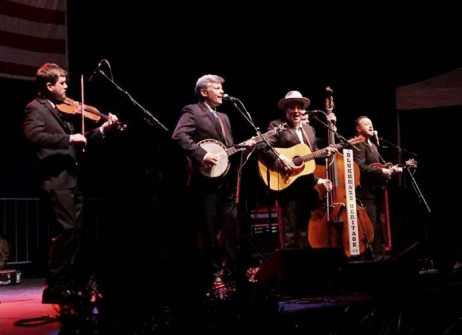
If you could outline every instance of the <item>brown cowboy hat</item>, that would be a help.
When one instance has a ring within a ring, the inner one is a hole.
[[[278,106],[281,110],[285,110],[285,107],[287,103],[295,101],[301,102],[303,105],[302,109],[306,109],[309,105],[311,101],[307,98],[302,96],[302,94],[298,91],[290,91],[284,96],[286,97],[282,99],[278,102]]]

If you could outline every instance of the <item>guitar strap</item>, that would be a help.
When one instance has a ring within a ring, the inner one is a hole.
[[[308,136],[305,131],[303,127],[304,126],[299,127],[301,128],[302,134],[305,141],[308,146],[310,147],[311,151],[313,151],[313,149]]]

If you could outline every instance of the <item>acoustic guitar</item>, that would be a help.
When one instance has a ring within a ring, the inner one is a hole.
[[[284,171],[278,161],[273,166],[269,167],[260,158],[258,161],[259,172],[260,176],[264,182],[271,190],[280,191],[288,187],[301,176],[311,174],[315,171],[316,164],[314,160],[318,158],[323,158],[327,156],[328,152],[327,148],[325,148],[312,152],[308,145],[301,143],[288,148],[275,148],[276,152],[292,160],[296,168],[290,172]],[[365,141],[358,137],[354,138],[347,141],[352,145]],[[333,145],[338,150],[342,149],[345,145],[341,143]]]
[[[215,178],[226,175],[230,167],[229,156],[241,151],[248,149],[248,141],[253,140],[258,143],[269,137],[273,136],[288,128],[287,124],[283,123],[271,130],[261,135],[252,137],[250,139],[228,148],[224,144],[217,140],[213,139],[206,139],[199,142],[197,144],[208,152],[218,155],[218,160],[217,164],[211,167],[208,167],[202,164],[197,164],[188,157],[188,164],[193,173],[209,178]]]

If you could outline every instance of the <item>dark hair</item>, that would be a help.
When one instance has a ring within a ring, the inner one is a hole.
[[[360,116],[356,118],[354,122],[355,128],[357,127],[355,126],[359,126],[359,121],[365,118],[369,118],[368,116],[362,115],[364,116]]]
[[[55,84],[58,80],[58,78],[62,76],[67,77],[68,72],[56,64],[52,63],[45,63],[37,70],[36,77],[36,83],[40,94],[46,93],[46,87],[47,83]]]

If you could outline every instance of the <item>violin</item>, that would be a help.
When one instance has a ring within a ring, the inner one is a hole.
[[[64,101],[56,106],[60,111],[67,114],[76,115],[82,115],[82,105],[81,103],[70,98],[66,97]],[[108,120],[109,116],[100,112],[97,108],[89,105],[84,105],[83,112],[83,116],[95,122],[102,120]],[[126,129],[127,125],[123,124],[119,120],[115,121],[117,129],[122,131]]]

